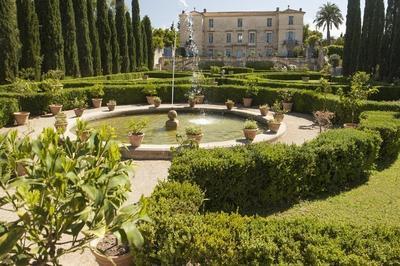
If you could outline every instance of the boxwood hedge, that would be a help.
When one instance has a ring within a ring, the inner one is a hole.
[[[19,111],[18,102],[16,99],[1,99],[0,97],[0,128],[6,125],[12,124],[13,120],[13,113]]]

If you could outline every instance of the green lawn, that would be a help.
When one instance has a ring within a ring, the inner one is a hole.
[[[385,224],[398,226],[400,223],[400,157],[391,167],[380,172],[374,172],[371,176],[369,182],[359,187],[347,192],[322,200],[307,202],[303,202],[293,207],[286,211],[276,215],[279,217],[305,217],[318,219],[326,221],[330,220],[359,225],[368,225]]]

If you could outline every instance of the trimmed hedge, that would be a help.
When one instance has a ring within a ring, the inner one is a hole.
[[[381,145],[379,156],[380,160],[380,165],[384,166],[393,163],[398,157],[400,150],[400,112],[382,112],[372,111],[362,113],[360,117],[360,128],[366,130],[372,130],[377,131],[380,135],[383,141]]]
[[[212,66],[216,66],[221,68],[225,65],[223,61],[200,61],[198,65],[199,69],[202,70],[207,70],[207,71],[211,69]]]
[[[289,265],[366,265],[370,264],[383,265],[397,265],[400,260],[400,229],[396,227],[356,227],[304,219],[271,219],[259,217],[242,217],[237,214],[213,213],[199,214],[201,192],[197,186],[193,185],[175,183],[171,185],[165,183],[157,187],[150,199],[149,206],[149,214],[155,223],[141,224],[141,230],[145,240],[144,248],[133,251],[134,261],[139,265]],[[183,208],[174,208],[181,205]]]
[[[275,208],[290,205],[302,199],[311,198],[340,191],[364,180],[373,166],[378,153],[381,140],[376,133],[349,129],[342,130],[332,130],[322,134],[316,139],[302,146],[272,145],[264,143],[231,149],[195,150],[189,150],[175,157],[169,172],[169,179],[182,182],[189,181],[197,184],[206,192],[206,196],[209,200],[205,204],[208,210],[215,211],[221,210],[230,212],[238,209],[242,213],[258,213],[271,210]]]
[[[270,61],[247,61],[246,63],[246,67],[249,68],[251,68],[255,70],[270,70],[274,68],[274,62]]]
[[[225,66],[221,68],[226,71],[224,72],[227,74],[229,74],[233,72],[233,74],[251,73],[255,72],[254,71],[254,69],[245,67],[235,67],[229,66]]]
[[[12,124],[14,120],[13,117],[13,113],[19,111],[18,102],[17,100],[13,99],[1,99],[0,97],[0,128],[4,127],[4,126]]]

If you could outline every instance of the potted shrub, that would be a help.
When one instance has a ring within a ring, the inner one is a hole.
[[[278,132],[281,124],[282,123],[278,121],[274,119],[275,120],[272,120],[268,122],[268,126],[270,131],[276,133]]]
[[[92,102],[94,108],[100,108],[102,105],[102,98],[104,95],[104,90],[103,85],[97,84],[96,83],[95,88],[93,95]]]
[[[107,106],[110,112],[115,110],[115,108],[117,104],[118,103],[114,100],[109,100],[107,104]]]
[[[132,120],[129,125],[129,136],[128,134],[129,140],[130,142],[133,147],[139,147],[141,144],[143,140],[145,135],[144,130],[147,126],[148,124],[148,120],[144,119],[139,119],[137,120]]]
[[[47,79],[43,81],[42,80],[41,87],[44,92],[45,92],[50,94],[52,103],[49,106],[50,111],[54,116],[63,110],[62,109],[63,105],[59,102],[63,100],[61,98],[63,87],[63,85],[59,80],[55,79]]]
[[[235,102],[233,101],[228,99],[225,103],[226,106],[228,110],[232,110],[233,106],[234,108]]]
[[[147,83],[143,89],[142,88],[142,92],[146,97],[147,101],[149,105],[154,105],[154,99],[157,94],[156,86],[150,83],[148,85]]]
[[[55,118],[56,120],[54,125],[57,131],[58,132],[62,134],[65,133],[68,123],[67,119],[67,115],[65,113],[61,112],[55,116]]]
[[[155,97],[154,100],[154,107],[157,108],[161,105],[162,101],[160,97]]]
[[[283,109],[286,113],[291,112],[293,107],[293,101],[292,103],[293,98],[292,94],[287,90],[283,90],[280,94],[281,94],[282,101],[282,105]]]
[[[192,108],[194,108],[197,102],[195,96],[196,95],[189,95],[188,100],[189,106]]]
[[[193,73],[192,84],[193,84],[191,90],[195,98],[197,104],[203,104],[204,102],[205,97],[204,94],[204,90],[203,88],[204,86],[207,82],[207,80],[204,75],[200,72],[195,72]]]
[[[258,130],[258,126],[256,121],[252,120],[246,120],[244,124],[243,130],[246,140],[253,141],[255,138],[257,134]]]
[[[272,109],[274,113],[274,115],[273,116],[276,121],[281,122],[283,121],[285,112],[286,111],[282,108],[282,104],[278,101],[276,101],[273,106]]]
[[[369,81],[370,83],[370,75],[364,72],[358,72],[352,77],[350,90],[347,94],[340,88],[337,93],[340,97],[340,99],[346,110],[350,112],[351,123],[345,123],[344,126],[346,128],[356,128],[358,125],[356,119],[356,115],[359,111],[360,105],[361,107],[362,102],[367,100],[369,96],[377,92],[378,90],[370,86]]]
[[[199,143],[200,143],[202,138],[203,138],[203,133],[201,127],[195,126],[190,126],[186,128],[185,129],[186,135],[189,140],[193,140]]]
[[[14,112],[13,114],[16,122],[18,126],[26,125],[28,121],[30,113],[31,112],[25,112],[22,111],[18,112]]]
[[[86,121],[79,119],[77,119],[76,129],[76,133],[80,141],[83,142],[87,141],[89,139],[91,132],[92,131],[88,128],[88,124]]]
[[[266,104],[264,105],[259,106],[259,109],[262,116],[267,116],[269,110],[269,106]]]
[[[74,114],[75,112],[76,117],[80,117],[82,116],[84,112],[87,107],[86,101],[83,99],[81,99],[75,98],[73,102],[74,110]]]
[[[247,89],[246,89],[244,98],[243,99],[243,103],[244,107],[248,108],[252,106],[253,98],[254,97],[258,95],[258,86],[257,88],[258,79],[254,78],[252,78],[245,84],[247,85]]]

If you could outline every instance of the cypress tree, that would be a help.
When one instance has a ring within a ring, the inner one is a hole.
[[[359,69],[365,71],[369,73],[375,73],[378,64],[380,60],[380,56],[384,26],[384,5],[383,0],[366,0],[366,4],[364,12],[364,21],[362,30],[359,63]]]
[[[126,23],[128,43],[128,50],[130,65],[130,71],[133,72],[135,71],[137,67],[136,62],[136,51],[135,42],[133,34],[132,25],[130,14],[129,12],[126,12]]]
[[[91,43],[89,35],[89,30],[87,10],[87,5],[86,0],[73,0],[75,15],[76,30],[77,41],[79,60],[79,64],[82,76],[86,77],[89,76],[93,76],[93,65],[92,50]]]
[[[391,71],[391,60],[392,46],[395,35],[395,31],[394,26],[395,28],[396,11],[397,13],[396,6],[396,0],[388,0],[387,13],[386,11],[385,26],[384,35],[382,41],[381,57],[380,70],[380,77],[386,80],[388,79]]]
[[[141,40],[142,52],[141,56],[142,56],[141,66],[144,67],[148,68],[148,55],[147,38],[146,33],[143,21],[141,24]]]
[[[151,22],[149,17],[147,16],[146,15],[143,19],[144,30],[145,32],[146,37],[147,55],[147,61],[148,67],[151,71],[153,69],[154,63],[154,55],[153,38]]]
[[[356,72],[357,68],[357,64],[359,59],[359,52],[361,33],[361,15],[360,0],[348,0],[347,14],[346,25],[345,42],[344,46],[343,67],[343,75],[349,76]]]
[[[390,66],[389,79],[391,80],[396,79],[400,79],[400,26],[400,1],[397,0],[395,3],[395,14],[394,25],[393,30],[394,34],[391,47],[391,54],[390,58],[391,58]]]
[[[91,42],[92,53],[93,65],[93,69],[94,75],[101,75],[102,73],[101,59],[101,55],[99,43],[98,31],[96,25],[96,21],[94,15],[94,11],[93,7],[92,0],[87,0],[87,13],[89,29],[89,35]]]
[[[117,36],[113,10],[109,9],[109,17],[108,15],[109,20],[109,24],[111,32],[111,41],[112,61],[112,73],[116,74],[121,72],[120,71],[120,54],[118,42],[118,38]]]
[[[100,43],[101,58],[102,72],[105,75],[111,74],[112,66],[111,38],[111,33],[109,25],[108,12],[107,0],[97,0],[97,25]]]
[[[19,38],[19,34],[17,28],[17,22],[16,7],[15,0],[1,0],[0,3],[0,66],[0,84],[9,83],[7,82],[12,81],[17,77],[18,71],[18,57],[20,45]]]
[[[129,72],[130,68],[129,54],[128,47],[128,41],[127,26],[125,14],[125,5],[124,0],[117,0],[116,3],[116,14],[115,21],[119,47],[121,63],[121,73],[125,73]]]
[[[19,64],[19,69],[25,69],[32,68],[34,71],[36,80],[39,80],[41,75],[41,60],[40,47],[39,24],[38,19],[33,2],[24,0],[16,0],[17,6],[18,27],[20,35],[21,47],[21,56]]]
[[[135,42],[136,52],[136,64],[139,68],[142,64],[143,60],[143,53],[141,31],[141,25],[140,12],[139,1],[137,0],[132,0],[132,29]]]
[[[60,4],[60,9],[62,25],[62,29],[64,41],[64,48],[65,70],[65,74],[69,76],[73,76],[75,77],[80,76],[78,53],[76,38],[76,29],[74,11],[73,7],[72,0],[62,0]]]
[[[35,0],[36,6],[36,10],[38,15],[40,27],[41,51],[43,57],[42,68],[42,72],[47,72],[50,70],[60,70],[64,71],[65,67],[64,62],[64,43],[62,33],[61,20],[60,15],[59,0]]]

